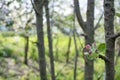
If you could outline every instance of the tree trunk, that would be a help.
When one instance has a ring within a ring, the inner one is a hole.
[[[50,61],[51,69],[51,79],[54,80],[55,80],[55,76],[54,65],[54,61],[53,52],[52,39],[51,29],[50,26],[51,28],[50,24],[49,15],[50,17],[49,13],[48,2],[48,0],[45,0],[45,9],[46,13],[47,25],[47,35],[48,33],[47,37],[48,36],[49,50]]]
[[[90,44],[91,45],[94,41],[94,0],[88,0],[87,7],[87,20],[86,25],[87,29],[86,27],[85,32],[87,35],[85,38],[85,44]],[[93,76],[94,70],[93,60],[88,60],[86,57],[85,62],[85,70],[84,79],[87,80],[93,80]]]
[[[75,54],[74,67],[74,80],[76,80],[77,71],[77,67],[78,55],[79,53],[78,52],[76,40],[76,37],[75,32],[76,34],[75,29],[75,16],[74,14],[73,23],[73,36],[75,49]],[[75,8],[74,11],[75,13]]]
[[[94,63],[93,60],[88,60],[86,57],[85,60],[85,67],[84,80],[93,80],[94,67]],[[90,44],[94,42],[94,37],[91,42],[89,39],[85,39],[85,44]],[[89,36],[89,35],[88,34],[88,36]]]
[[[71,44],[71,35],[69,35],[69,39],[68,46],[66,54],[66,63],[70,62],[69,61],[70,48]]]
[[[90,44],[91,45],[94,41],[94,6],[95,0],[88,0],[87,7],[87,20],[85,23],[83,20],[80,12],[79,5],[79,0],[74,0],[75,10],[75,14],[76,12],[77,19],[79,23],[79,24],[83,30],[86,35],[85,38],[85,44]],[[93,61],[91,60],[85,59],[85,67],[84,80],[93,80],[93,74],[94,70]]]
[[[37,40],[38,53],[39,57],[38,55],[39,61],[40,74],[41,80],[47,80],[46,69],[46,65],[45,54],[44,41],[43,25],[43,0],[34,0],[34,8],[36,15],[36,25],[37,29],[36,27],[37,31],[37,35],[38,41]]]
[[[106,57],[109,57],[107,58],[111,61],[109,62],[105,62],[105,73],[106,77],[105,75],[105,80],[114,80],[114,76],[115,72],[114,67],[114,50],[115,44],[114,43],[114,39],[110,38],[113,34],[114,36],[114,16],[115,12],[114,7],[114,0],[104,0],[104,17],[105,15],[104,19],[105,23],[104,24],[105,35],[106,47],[106,53],[105,51]]]
[[[28,54],[29,42],[29,36],[27,35],[25,35],[25,42],[26,40],[25,47],[25,53],[24,60],[24,64],[26,64],[27,66],[28,62],[28,58],[27,60]]]

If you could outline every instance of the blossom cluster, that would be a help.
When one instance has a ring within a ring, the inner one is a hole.
[[[88,59],[91,59],[92,60],[96,58],[97,56],[98,58],[97,47],[95,43],[94,43],[91,45],[87,44],[84,48],[86,51],[85,50],[84,55],[86,55]]]

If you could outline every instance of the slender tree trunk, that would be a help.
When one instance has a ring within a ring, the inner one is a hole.
[[[95,0],[88,0],[87,7],[87,15],[86,13],[87,17],[87,21],[85,23],[82,18],[80,9],[79,8],[79,0],[74,0],[75,10],[78,22],[81,27],[86,35],[85,38],[85,44],[90,44],[91,45],[94,41],[94,6]],[[85,67],[84,80],[93,80],[93,74],[94,70],[93,61],[91,60],[85,59]]]
[[[26,44],[25,42],[25,53],[24,60],[24,64],[28,65],[26,64],[28,64],[28,60],[27,57],[28,59],[28,54],[29,42],[29,36],[27,34],[25,37]]]
[[[47,21],[47,30],[48,36],[49,50],[50,61],[51,69],[51,79],[54,80],[55,80],[55,76],[54,65],[54,59],[53,52],[52,39],[51,29],[50,26],[51,28],[50,24],[49,15],[50,17],[49,13],[48,2],[48,0],[45,0],[45,8]]]
[[[87,35],[85,38],[85,44],[90,44],[91,45],[94,41],[94,0],[88,0],[87,7],[87,20],[86,25],[87,29],[86,27],[85,32]],[[86,57],[85,62],[85,70],[84,79],[87,80],[93,80],[94,67],[93,60],[88,60]]]
[[[56,37],[55,50],[55,60],[59,61],[57,60],[59,60],[59,55],[58,51],[60,50],[58,50],[59,38],[57,34],[54,36]]]
[[[73,36],[75,49],[75,55],[74,68],[74,80],[76,80],[77,70],[77,66],[78,56],[78,52],[76,40],[76,34],[75,36],[76,31],[75,26],[75,14],[72,16],[74,16],[73,19]],[[73,12],[75,13],[75,8]]]
[[[69,56],[71,43],[71,34],[69,37],[68,48],[66,54],[66,63],[70,62],[69,61]]]
[[[115,72],[114,67],[114,48],[115,46],[114,41],[115,43],[114,39],[110,38],[113,34],[114,36],[114,16],[115,12],[114,5],[114,0],[104,0],[104,17],[105,15],[104,19],[105,23],[104,24],[105,35],[106,47],[106,53],[105,51],[106,57],[108,57],[110,60],[110,62],[105,62],[105,76],[106,74],[105,80],[114,80],[114,76]]]
[[[76,40],[75,32],[73,32],[74,43],[75,47],[75,55],[74,68],[74,80],[76,80],[77,72],[77,66],[78,56],[78,52]]]
[[[94,41],[94,2],[96,1],[92,0],[88,0],[87,7],[87,18],[86,27],[84,31],[85,32],[87,36],[85,38],[85,44],[90,44],[91,45]],[[90,59],[85,58],[85,69],[84,80],[93,80],[94,67],[94,63],[93,60],[88,60]]]
[[[34,5],[33,5],[36,15],[36,22],[37,36],[38,42],[37,40],[38,54],[39,62],[40,74],[41,80],[47,80],[46,70],[46,66],[45,53],[44,42],[44,38],[43,25],[43,2],[44,4],[43,0],[34,0]]]

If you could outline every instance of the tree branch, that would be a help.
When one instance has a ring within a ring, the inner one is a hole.
[[[116,38],[120,37],[120,32],[119,32],[115,34],[110,37],[110,38],[115,40]]]
[[[107,57],[100,54],[99,55],[98,57],[105,61],[106,62],[110,62],[110,61]]]
[[[87,36],[87,34],[85,33],[81,33],[80,36],[88,37]]]
[[[31,1],[31,3],[36,14],[38,14],[38,12],[36,8],[35,7],[34,2],[33,4],[32,0]]]
[[[76,16],[79,24],[83,30],[84,32],[85,30],[85,26],[86,28],[85,23],[82,18],[81,13],[79,6],[79,0],[74,0],[74,4]]]
[[[62,71],[68,64],[67,62],[64,66],[63,64],[63,66],[57,73],[55,77],[57,78],[58,76]]]
[[[35,8],[38,6],[39,3],[39,8],[41,8],[44,4],[44,0],[41,1],[41,2],[38,0],[34,0],[34,4],[32,0],[31,0],[31,5],[32,3],[33,9],[34,9],[36,14],[39,14],[40,13],[39,9]]]
[[[94,30],[98,29],[100,27],[99,24],[102,18],[104,13],[103,12],[99,19],[95,27],[94,26]]]

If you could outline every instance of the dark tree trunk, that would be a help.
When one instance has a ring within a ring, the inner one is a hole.
[[[114,35],[114,16],[115,12],[114,5],[114,0],[104,0],[104,17],[105,15],[104,19],[105,23],[104,24],[105,35],[106,47],[106,53],[105,51],[106,57],[109,57],[107,58],[111,61],[109,62],[105,62],[105,80],[114,80],[114,76],[115,72],[114,67],[114,48],[115,46],[114,41],[115,43],[114,39],[111,38],[112,35]]]
[[[44,42],[44,38],[43,25],[43,0],[34,0],[33,4],[34,2],[34,5],[33,5],[36,15],[36,24],[37,34],[38,42],[37,40],[38,53],[39,57],[38,55],[39,61],[40,74],[41,80],[47,80],[46,70],[46,66],[45,53]]]
[[[45,0],[45,9],[46,13],[47,25],[47,32],[48,36],[49,50],[50,61],[51,69],[51,79],[54,80],[55,80],[55,75],[54,66],[54,62],[53,51],[52,40],[51,27],[50,29],[51,26],[50,25],[49,14],[48,1],[49,0]]]
[[[85,67],[84,80],[93,80],[94,67],[94,63],[93,60],[88,60],[86,57],[85,60]],[[85,44],[89,44],[87,43],[91,44],[89,41],[89,39],[84,40],[86,41]],[[94,42],[94,38],[93,40],[90,42]]]
[[[73,36],[75,49],[75,54],[74,67],[74,80],[76,80],[77,71],[77,67],[78,55],[79,53],[78,52],[76,40],[76,37],[75,32],[76,34],[75,25],[75,15],[74,13],[73,24]],[[74,11],[75,13],[75,8]]]
[[[71,43],[71,36],[69,36],[68,48],[66,54],[66,63],[70,62],[69,61],[69,56]]]
[[[74,0],[75,10],[76,14],[79,24],[83,30],[86,35],[85,40],[85,44],[90,44],[91,45],[94,41],[94,4],[95,0],[88,0],[87,7],[87,15],[86,13],[87,17],[87,21],[85,23],[83,20],[80,12],[79,5],[79,0]],[[93,61],[91,60],[85,59],[85,67],[84,80],[93,80],[93,74],[94,70]]]
[[[85,38],[85,44],[90,44],[91,45],[94,41],[94,0],[88,0],[87,7],[87,20],[86,25],[87,29],[86,27],[85,32],[87,35]],[[94,70],[93,60],[88,60],[86,57],[85,62],[85,70],[84,79],[87,80],[93,80],[93,76]]]
[[[25,42],[25,53],[24,60],[24,64],[28,65],[26,64],[28,64],[28,60],[27,57],[28,59],[28,54],[29,42],[29,36],[27,34],[25,37],[26,44]]]

